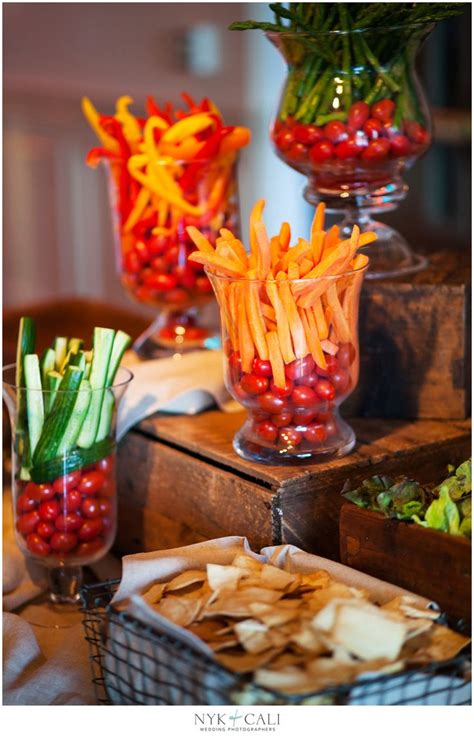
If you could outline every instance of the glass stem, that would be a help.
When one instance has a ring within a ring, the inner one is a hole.
[[[48,570],[49,578],[49,593],[52,602],[56,604],[77,604],[80,597],[79,591],[82,580],[82,568],[79,566],[73,566],[69,567],[64,567],[52,568]]]

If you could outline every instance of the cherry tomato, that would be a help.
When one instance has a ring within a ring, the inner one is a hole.
[[[103,522],[101,518],[87,519],[78,532],[79,538],[82,541],[89,541],[95,538],[102,532],[103,528]]]
[[[306,357],[294,361],[286,366],[285,369],[286,376],[293,381],[300,380],[304,376],[308,375],[315,369],[315,361],[309,353]]]
[[[381,121],[383,123],[389,122],[393,117],[395,109],[395,104],[392,100],[388,99],[383,99],[376,102],[372,105],[371,110],[371,116],[376,119]]]
[[[36,533],[32,533],[27,536],[26,541],[27,547],[29,551],[33,554],[37,556],[45,557],[49,555],[50,551],[50,545]]]
[[[334,147],[330,141],[324,139],[314,144],[310,150],[310,158],[313,163],[321,163],[330,159],[334,158]]]
[[[150,260],[150,253],[148,247],[144,241],[138,240],[135,244],[134,251],[140,261],[143,265],[147,264]]]
[[[270,383],[270,386],[272,393],[281,398],[286,398],[290,396],[293,390],[293,383],[291,380],[287,379],[284,387],[280,387],[276,386],[273,378]]]
[[[157,256],[152,259],[151,263],[151,267],[154,273],[160,273],[162,274],[167,272],[167,265],[165,259],[162,257]]]
[[[315,391],[317,395],[320,399],[330,401],[334,399],[335,395],[335,390],[333,385],[328,380],[323,378],[319,380],[315,387]]]
[[[368,104],[362,101],[353,103],[349,111],[348,118],[348,127],[355,131],[360,130],[368,119],[370,114],[370,108]]]
[[[279,132],[275,140],[276,146],[282,151],[287,151],[292,145],[294,141],[294,136],[290,130],[286,129]]]
[[[17,500],[17,509],[18,513],[25,513],[32,510],[36,508],[37,503],[34,499],[30,497],[24,492]]]
[[[384,131],[382,123],[378,120],[374,118],[369,118],[363,126],[363,131],[367,136],[369,140],[374,140],[382,137]]]
[[[427,131],[416,121],[410,121],[405,124],[405,130],[410,140],[414,143],[419,145],[423,145],[429,143],[429,135]]]
[[[78,470],[56,479],[53,483],[53,487],[56,493],[63,493],[77,486],[81,478],[82,474],[80,470]]]
[[[91,495],[95,493],[100,490],[104,483],[105,478],[103,473],[96,470],[94,470],[84,474],[81,479],[79,486],[79,490],[84,494]]]
[[[116,494],[116,487],[115,480],[111,477],[107,477],[102,488],[100,492],[103,497],[113,498]]]
[[[242,362],[239,353],[236,351],[231,353],[228,359],[228,365],[230,377],[233,382],[237,382],[241,376],[242,370]]]
[[[327,437],[331,437],[337,435],[338,429],[337,431],[337,426],[336,421],[332,418],[325,422]]]
[[[307,151],[306,147],[301,143],[293,143],[289,150],[286,152],[289,158],[295,161],[302,161],[306,159]]]
[[[331,381],[337,393],[340,394],[344,392],[348,389],[350,381],[350,376],[348,370],[340,369],[334,373],[331,377]]]
[[[313,423],[308,425],[304,433],[304,436],[307,441],[313,444],[320,443],[325,441],[327,437],[327,433],[326,428],[324,424],[317,423]]]
[[[71,551],[77,546],[78,540],[77,535],[72,532],[64,532],[58,531],[51,537],[50,542],[51,547],[54,551],[59,552],[66,553]]]
[[[189,300],[189,296],[185,289],[179,288],[175,288],[164,293],[164,298],[167,303],[173,305],[183,305]]]
[[[293,134],[296,141],[306,146],[312,146],[323,138],[323,132],[321,128],[311,124],[308,125],[298,124],[293,128]]]
[[[272,377],[272,367],[270,361],[266,360],[262,360],[258,358],[254,358],[252,365],[252,372],[259,376]]]
[[[354,137],[352,137],[337,144],[335,148],[335,154],[337,158],[344,160],[354,158],[358,156],[362,149],[361,148]]]
[[[198,277],[196,283],[196,287],[199,292],[209,294],[207,293],[212,293],[213,289],[212,290],[212,285],[209,280],[207,276],[201,276],[203,277]]]
[[[86,498],[83,502],[81,508],[82,515],[88,518],[94,518],[100,516],[100,510],[99,503],[97,498]]]
[[[256,425],[255,428],[255,433],[259,435],[263,440],[270,442],[274,442],[278,435],[278,430],[276,426],[271,422],[267,420]]]
[[[176,276],[170,274],[156,273],[152,273],[144,279],[144,283],[146,287],[153,290],[164,291],[169,291],[177,286],[178,281]]]
[[[302,437],[301,433],[294,427],[284,427],[279,430],[279,440],[284,444],[288,446],[296,446],[300,444]]]
[[[170,266],[174,266],[180,262],[181,248],[177,245],[173,245],[167,249],[164,256],[166,263]]]
[[[388,156],[390,149],[390,141],[384,138],[376,140],[372,140],[362,154],[362,159],[368,161],[379,161],[384,159]]]
[[[39,503],[39,502],[52,499],[56,493],[52,485],[48,484],[37,484],[30,482],[26,487],[25,492],[30,498]]]
[[[401,157],[406,156],[410,153],[411,147],[409,139],[405,135],[397,134],[392,137],[390,141],[390,146],[391,154],[396,157]]]
[[[25,513],[18,518],[16,525],[17,530],[24,536],[31,534],[34,531],[41,520],[38,511],[35,510]]]
[[[105,516],[112,516],[113,512],[113,505],[109,499],[105,497],[100,497],[97,499],[99,507],[100,515]]]
[[[194,272],[187,268],[183,266],[179,266],[175,268],[175,275],[178,277],[179,283],[182,287],[188,290],[192,290],[195,287],[197,278]]]
[[[292,421],[293,413],[288,409],[284,409],[280,414],[274,415],[272,419],[273,423],[276,427],[284,427],[290,425]]]
[[[293,424],[300,426],[306,426],[313,422],[317,414],[315,410],[307,407],[296,407],[293,412]]]
[[[49,501],[45,501],[40,504],[38,508],[38,513],[42,521],[53,521],[57,518],[60,513],[60,508],[59,503],[55,500],[51,500]]]
[[[56,530],[54,525],[50,522],[45,522],[41,521],[36,528],[36,533],[43,539],[49,539],[53,535]]]
[[[355,350],[351,343],[341,343],[336,357],[338,363],[340,367],[345,368],[349,367],[352,363],[355,357]]]
[[[162,236],[154,236],[149,239],[147,244],[151,256],[158,256],[163,255],[167,247],[168,243],[168,239]]]
[[[280,414],[282,410],[285,406],[285,400],[271,392],[266,392],[258,397],[258,402],[262,410],[271,414]]]
[[[307,407],[308,408],[313,406],[318,403],[318,399],[314,391],[311,387],[302,385],[297,385],[293,390],[291,398],[293,403],[297,406]]]
[[[252,374],[244,374],[240,381],[240,385],[243,390],[248,394],[253,395],[257,395],[264,394],[268,390],[269,380],[265,377]]]
[[[61,502],[61,513],[65,514],[76,511],[80,508],[82,501],[82,496],[81,492],[77,489],[72,489],[63,496]]]
[[[345,124],[340,121],[332,121],[327,123],[324,127],[324,135],[331,143],[335,144],[339,143],[347,138],[348,136],[347,130]]]
[[[95,469],[101,472],[105,475],[109,475],[113,472],[114,464],[114,455],[110,455],[98,461],[95,465]]]
[[[336,372],[339,366],[337,357],[329,354],[325,355],[327,369],[323,369],[318,366],[317,370],[319,375],[324,377],[329,376]]]
[[[313,372],[298,379],[297,384],[307,386],[313,388],[316,384],[318,380],[318,374],[315,370]]]
[[[141,271],[142,265],[140,260],[137,254],[133,251],[130,251],[124,255],[123,260],[123,267],[126,272],[133,274],[137,274]]]
[[[76,551],[77,556],[84,557],[88,557],[94,555],[98,551],[104,546],[104,539],[100,538],[93,539],[95,540],[80,543]]]
[[[57,530],[62,531],[75,531],[79,529],[82,525],[84,521],[81,515],[78,513],[73,512],[68,514],[62,514],[57,517],[55,521],[55,525]]]

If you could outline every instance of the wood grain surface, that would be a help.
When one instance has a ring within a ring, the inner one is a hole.
[[[353,504],[344,502],[340,515],[340,556],[343,563],[436,601],[443,610],[455,617],[469,621],[471,617],[471,543],[466,539],[386,518],[380,514],[359,508]]]

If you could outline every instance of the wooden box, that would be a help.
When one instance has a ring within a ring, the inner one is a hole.
[[[407,279],[374,281],[366,280],[361,294],[360,315],[360,338],[361,368],[358,388],[345,404],[345,410],[354,416],[414,418],[465,418],[470,414],[470,271],[467,255],[455,251],[445,251],[430,255],[430,268]]]
[[[391,474],[412,473],[423,482],[435,480],[445,472],[447,464],[463,460],[470,455],[469,421],[446,422],[430,420],[413,421],[361,419],[351,421],[358,439],[355,451],[346,457],[321,464],[295,467],[281,467],[251,463],[237,456],[232,447],[233,434],[244,421],[244,413],[228,414],[218,411],[209,411],[196,416],[158,415],[143,422],[125,437],[119,449],[119,525],[116,550],[122,554],[178,546],[226,535],[246,535],[255,550],[270,544],[291,543],[306,550],[334,559],[339,559],[339,512],[344,499],[340,494],[346,479],[357,482],[377,472]]]
[[[435,600],[443,610],[455,617],[470,621],[471,613],[471,543],[467,539],[428,529],[424,529],[416,525],[389,519],[378,513],[359,508],[351,503],[343,503],[340,516],[340,560],[347,565]]]

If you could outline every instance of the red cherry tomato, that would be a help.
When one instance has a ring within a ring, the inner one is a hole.
[[[37,503],[34,499],[30,497],[24,492],[18,499],[17,502],[17,509],[18,513],[25,513],[32,510],[36,508]]]
[[[105,477],[103,473],[96,470],[94,470],[84,474],[82,477],[78,487],[82,494],[91,495],[99,491],[102,487],[104,483]]]
[[[174,266],[180,262],[181,248],[177,245],[173,245],[167,249],[164,256],[166,263],[170,266]]]
[[[255,433],[260,436],[264,440],[270,442],[274,442],[278,435],[278,430],[276,426],[271,422],[267,420],[256,425],[255,428]]]
[[[331,381],[336,391],[336,393],[340,394],[344,392],[348,389],[350,381],[350,376],[348,370],[340,369],[334,373],[331,377]]]
[[[228,360],[228,365],[230,377],[233,382],[237,382],[239,379],[242,372],[242,364],[241,360],[240,355],[237,351],[230,353]],[[254,369],[252,371],[256,373]]]
[[[45,539],[49,539],[56,530],[54,525],[50,522],[45,522],[41,521],[36,528],[36,532],[41,538]]]
[[[130,251],[123,256],[123,266],[124,270],[131,274],[137,274],[141,271],[142,265],[140,260],[137,254],[133,251]]]
[[[293,403],[297,406],[300,406],[309,408],[313,406],[318,403],[318,399],[314,391],[311,387],[302,385],[297,385],[293,390],[291,398]]]
[[[366,161],[380,161],[386,158],[390,151],[390,141],[386,139],[382,138],[377,140],[372,140],[362,154],[362,159]]]
[[[262,410],[270,414],[280,414],[285,405],[285,400],[271,392],[266,392],[258,397],[258,402]]]
[[[351,343],[341,343],[336,358],[338,363],[340,367],[345,368],[349,367],[352,363],[355,357],[355,350]]]
[[[287,156],[294,161],[300,162],[306,159],[307,155],[307,150],[305,146],[301,143],[293,143],[289,150],[287,152]]]
[[[163,254],[166,249],[168,243],[168,239],[162,236],[154,236],[149,239],[147,243],[149,251],[152,256],[159,256]]]
[[[31,534],[37,527],[41,520],[38,511],[35,510],[25,513],[18,518],[16,525],[17,530],[24,536]]]
[[[66,493],[61,500],[61,513],[65,514],[76,511],[80,508],[82,501],[82,496],[81,492],[77,489],[72,489]]]
[[[300,444],[302,437],[301,433],[294,427],[284,427],[279,430],[279,439],[282,444],[289,446],[297,446]]]
[[[93,539],[95,540],[80,543],[76,551],[77,556],[82,557],[88,557],[92,556],[101,549],[104,545],[104,539],[100,538]]]
[[[368,104],[362,101],[361,102],[357,102],[352,105],[349,111],[348,118],[348,127],[354,131],[361,130],[366,121],[368,120],[370,112],[370,108]]]
[[[97,499],[99,507],[100,515],[105,516],[111,516],[113,513],[113,505],[109,499],[105,497],[100,497]]]
[[[389,122],[393,117],[395,110],[395,104],[392,100],[388,99],[383,99],[376,102],[372,105],[371,110],[371,116],[376,119],[381,121],[383,123]]]
[[[313,422],[313,421],[317,415],[316,411],[313,409],[305,407],[296,407],[293,412],[293,423],[297,426],[306,426]]]
[[[429,135],[427,131],[416,121],[409,121],[405,123],[405,129],[406,133],[411,141],[416,144],[421,145],[426,145],[429,141]]]
[[[378,120],[373,118],[369,118],[363,126],[363,130],[365,134],[369,140],[374,140],[382,137],[384,130],[382,123]]]
[[[196,287],[199,292],[207,294],[213,291],[212,285],[207,277],[208,276],[197,277],[196,283]]]
[[[272,375],[272,367],[270,361],[264,360],[258,358],[254,358],[252,365],[252,372],[258,376],[271,377]]]
[[[164,258],[157,256],[152,259],[151,263],[151,267],[154,273],[162,274],[166,272],[168,267]]]
[[[267,377],[251,374],[244,374],[240,382],[241,388],[248,394],[253,395],[257,395],[264,394],[268,389],[269,383]]]
[[[411,147],[409,139],[405,135],[397,134],[392,137],[390,141],[390,146],[391,154],[395,157],[402,157],[406,156],[410,153]]]
[[[102,497],[113,498],[116,494],[116,484],[113,476],[109,477],[106,477],[104,484],[100,492]]]
[[[83,524],[78,533],[80,541],[89,541],[95,538],[102,532],[103,528],[103,522],[101,518],[87,519]]]
[[[326,369],[318,368],[317,370],[319,375],[324,377],[329,376],[336,372],[339,366],[337,357],[329,354],[325,354],[326,364]]]
[[[304,433],[304,436],[307,441],[313,444],[321,443],[325,441],[327,437],[327,433],[325,424],[314,423],[309,425]]]
[[[140,261],[144,265],[150,262],[150,252],[147,245],[144,241],[140,240],[136,241],[134,249],[136,254]]]
[[[294,137],[291,131],[286,129],[280,131],[276,137],[275,142],[277,147],[282,151],[287,151],[291,147],[294,142]]]
[[[71,551],[77,546],[78,540],[77,535],[72,532],[62,532],[58,531],[52,536],[50,540],[50,544],[52,549],[57,552],[66,553]]]
[[[57,518],[60,513],[60,508],[59,503],[55,500],[51,500],[49,501],[45,501],[40,504],[38,508],[38,513],[42,521],[53,521]]]
[[[302,377],[297,381],[298,385],[302,385],[307,386],[313,388],[316,384],[318,380],[318,374],[315,370],[313,372],[309,374]]]
[[[95,465],[95,469],[101,472],[106,476],[110,475],[113,471],[114,467],[114,455],[110,455],[98,461]]]
[[[44,557],[48,556],[50,553],[50,545],[36,533],[32,533],[27,536],[26,541],[27,547],[30,552],[34,555]]]
[[[335,150],[336,157],[343,160],[355,158],[359,155],[362,149],[358,144],[356,139],[352,137],[346,140],[341,142],[336,145]]]
[[[327,138],[331,143],[335,144],[339,143],[347,138],[348,136],[347,130],[345,124],[340,121],[331,121],[326,124],[323,129],[325,138]]]
[[[331,437],[336,436],[338,431],[336,421],[332,418],[327,421],[325,425],[326,429],[327,437]]]
[[[287,379],[284,387],[278,387],[275,383],[273,378],[270,383],[270,386],[272,393],[281,398],[286,398],[290,396],[293,390],[293,383],[291,380]]]
[[[84,516],[88,518],[94,518],[100,516],[100,510],[99,503],[97,498],[86,498],[83,502],[81,507],[81,511]]]
[[[318,164],[333,158],[334,156],[334,147],[329,140],[322,140],[314,144],[310,150],[310,158],[312,162]]]
[[[82,517],[79,513],[70,513],[68,514],[62,514],[57,517],[55,521],[55,525],[57,530],[62,531],[75,531],[79,529],[82,525],[84,521]]]
[[[178,278],[179,284],[184,288],[191,291],[195,287],[197,278],[195,273],[183,266],[178,266],[175,270],[175,274]]]
[[[282,427],[289,426],[292,422],[293,413],[288,409],[284,409],[280,414],[274,415],[272,419],[273,423],[276,427]]]
[[[25,488],[25,493],[32,499],[38,503],[45,500],[49,500],[54,498],[56,492],[51,484],[36,484],[30,481]]]
[[[145,278],[144,281],[145,286],[150,289],[160,291],[169,291],[177,286],[178,280],[173,274],[153,273],[153,272]]]
[[[315,369],[315,361],[309,353],[305,358],[298,359],[289,364],[285,368],[285,373],[288,378],[293,381],[297,381],[310,374]]]
[[[323,378],[319,380],[315,387],[315,391],[317,395],[321,400],[332,401],[335,396],[335,390],[333,385],[328,380]]]
[[[323,132],[321,128],[311,124],[307,125],[299,124],[293,128],[293,134],[296,141],[306,146],[312,146],[323,138]]]
[[[56,479],[53,483],[53,487],[56,493],[63,493],[77,486],[81,478],[82,474],[80,470],[78,470]]]

